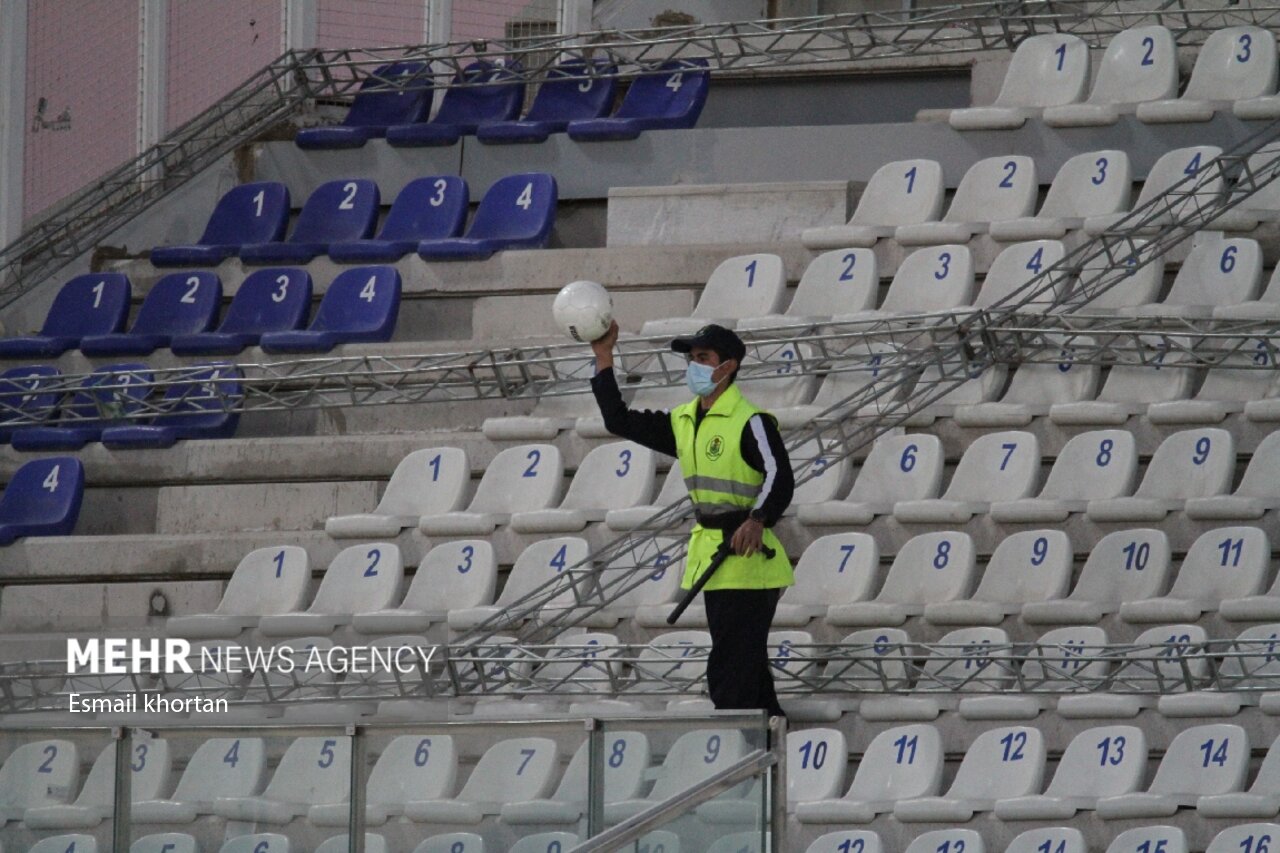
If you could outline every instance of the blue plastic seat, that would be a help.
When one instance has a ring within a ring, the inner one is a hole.
[[[50,536],[70,534],[75,526],[82,500],[84,487],[84,470],[81,462],[73,457],[51,457],[31,461],[23,465],[16,471],[0,497],[0,545],[7,545],[24,536]]]
[[[329,286],[309,328],[305,330],[264,333],[259,344],[268,353],[325,352],[342,343],[388,341],[393,334],[397,318],[401,292],[401,277],[394,268],[386,266],[353,267],[340,273]]]
[[[573,121],[568,126],[568,134],[573,140],[586,141],[635,139],[643,130],[658,129],[689,128],[696,124],[706,100],[709,86],[709,73],[704,59],[670,60],[659,66],[658,73],[639,77],[633,82],[617,112],[611,117]]]
[[[222,300],[222,285],[217,275],[210,272],[184,272],[166,275],[159,280],[145,298],[129,332],[85,336],[80,343],[80,351],[91,356],[146,355],[169,345],[173,335],[204,332],[212,327]]]
[[[481,60],[468,65],[453,81],[453,85],[445,93],[435,117],[427,122],[401,124],[388,128],[386,135],[388,143],[394,146],[440,146],[456,144],[462,136],[475,134],[482,124],[516,119],[523,103],[525,86],[509,68]]]
[[[598,118],[606,115],[613,103],[617,87],[616,66],[597,62],[592,70],[594,76],[589,79],[571,79],[585,73],[588,64],[580,60],[563,63],[551,69],[539,89],[529,110],[523,119],[492,123],[481,126],[475,134],[481,143],[498,144],[543,142],[554,132],[564,132],[571,121]]]
[[[201,365],[188,379],[175,383],[167,389],[159,404],[161,411],[147,424],[139,423],[108,427],[101,434],[101,444],[111,449],[166,448],[183,439],[230,438],[238,426],[240,412],[227,409],[237,406],[243,397],[240,370],[231,364]]]
[[[383,137],[389,126],[424,121],[429,115],[432,103],[433,84],[429,75],[423,75],[407,89],[399,89],[396,85],[397,78],[406,78],[422,72],[426,64],[422,62],[401,62],[378,67],[362,82],[347,114],[339,126],[300,129],[295,139],[297,146],[304,149],[341,149],[362,147],[369,139]]]
[[[301,329],[308,317],[313,290],[312,279],[306,270],[294,268],[267,268],[253,271],[244,279],[232,300],[220,326],[216,331],[174,336],[170,342],[171,351],[180,355],[223,355],[240,353],[245,347],[257,345],[263,333]]]
[[[291,264],[306,263],[319,255],[327,253],[330,243],[363,239],[372,236],[376,224],[380,200],[379,190],[375,182],[365,179],[341,179],[327,182],[316,188],[301,209],[292,233],[284,242],[255,244],[242,247],[238,255],[245,264]]]
[[[29,365],[10,369],[0,374],[0,443],[8,442],[14,431],[51,418],[55,415],[62,396],[60,391],[52,390],[62,373],[57,367],[45,365]]]
[[[290,196],[287,188],[279,182],[257,182],[234,187],[222,196],[210,217],[203,234],[197,244],[156,247],[151,250],[150,258],[153,265],[159,267],[190,266],[214,266],[237,254],[241,246],[280,241],[286,233],[290,208]]]
[[[430,176],[413,180],[400,191],[390,209],[377,238],[330,244],[329,255],[334,261],[368,263],[394,261],[414,251],[421,241],[455,237],[463,232],[469,204],[469,191],[465,180],[456,176]]]
[[[497,251],[510,248],[541,248],[547,244],[554,223],[558,193],[555,177],[544,173],[523,173],[504,177],[493,184],[480,202],[474,218],[464,237],[424,241],[418,245],[418,254],[426,260],[467,260],[487,258]]]
[[[138,363],[123,363],[106,366],[95,370],[62,408],[59,422],[46,426],[33,426],[15,431],[11,437],[11,443],[15,450],[74,450],[100,438],[102,431],[119,419],[136,413],[142,408],[149,393],[153,378],[148,366]]]
[[[19,358],[55,357],[78,346],[83,337],[122,331],[128,313],[131,296],[131,284],[126,275],[118,273],[101,273],[77,276],[66,283],[55,297],[39,335],[0,339],[0,357]]]

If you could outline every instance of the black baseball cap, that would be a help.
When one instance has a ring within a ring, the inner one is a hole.
[[[731,330],[716,324],[710,324],[703,327],[691,336],[673,339],[671,349],[676,353],[687,354],[694,348],[707,348],[716,352],[722,360],[734,359],[741,363],[746,353],[746,347],[742,339]]]

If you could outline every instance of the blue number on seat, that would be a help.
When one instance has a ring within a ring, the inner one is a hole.
[[[1193,464],[1198,466],[1204,464],[1207,460],[1209,456],[1211,448],[1211,440],[1209,436],[1203,436],[1195,443],[1195,451],[1192,458]]]
[[[839,546],[839,550],[845,553],[838,567],[838,573],[843,573],[855,549],[855,545],[851,544],[848,544]]]
[[[1049,543],[1047,537],[1042,536],[1033,541],[1031,564],[1036,567],[1043,565],[1047,557],[1049,550]]]
[[[1229,537],[1217,546],[1222,552],[1221,567],[1227,567],[1230,561],[1230,567],[1238,567],[1242,554],[1244,542],[1243,538],[1234,539]]]
[[[474,546],[470,545],[464,545],[461,550],[463,558],[463,562],[456,566],[457,573],[464,574],[469,572],[473,564],[473,559],[475,551]]]
[[[429,749],[431,745],[431,738],[424,738],[418,743],[414,756],[414,762],[415,766],[420,767],[426,766],[429,760]]]
[[[853,272],[856,263],[857,257],[856,253],[851,252],[843,256],[842,261],[845,262],[845,266],[838,280],[841,281],[849,281],[854,279]]]
[[[130,763],[130,769],[134,772],[140,772],[145,768],[147,756],[149,749],[148,744],[138,744],[135,749],[136,763]]]
[[[330,739],[326,739],[323,743],[320,751],[321,757],[317,763],[320,768],[327,768],[333,765],[335,759],[335,755],[333,747],[336,745],[336,740]]]
[[[268,853],[269,849],[269,841],[263,840],[256,844],[253,850],[253,853]]]
[[[1038,247],[1032,255],[1025,266],[1026,269],[1035,273],[1039,273],[1043,266],[1043,247]]]
[[[914,764],[918,743],[918,735],[909,736],[903,735],[896,739],[892,744],[897,750],[895,758],[895,764]]]
[[[938,543],[935,556],[933,560],[933,565],[936,570],[940,570],[945,569],[949,562],[949,556],[952,546],[950,541],[945,539]]]
[[[1246,33],[1240,35],[1237,42],[1241,49],[1241,52],[1235,55],[1236,60],[1242,63],[1247,63],[1251,57],[1251,50],[1252,38],[1250,34]]]
[[[1201,152],[1197,151],[1193,157],[1188,163],[1184,169],[1184,175],[1193,176],[1197,174],[1200,168],[1201,162]]]
[[[1150,553],[1150,544],[1146,542],[1140,544],[1134,541],[1122,548],[1122,552],[1126,555],[1125,570],[1131,570],[1141,571],[1146,568]]]
[[[999,188],[1013,188],[1013,179],[1017,170],[1017,161],[1006,161],[1002,168],[1007,172],[998,185]]]
[[[521,476],[528,478],[537,476],[536,469],[541,457],[539,449],[531,449],[525,458],[531,461],[528,467]]]
[[[369,551],[365,557],[371,561],[363,574],[364,577],[377,577],[376,567],[380,561],[380,549],[374,548]]]
[[[1013,454],[1017,448],[1017,443],[1002,443],[1001,449],[1005,451],[1005,455],[1000,464],[999,470],[1004,471]]]
[[[428,464],[432,471],[432,481],[434,482],[438,481],[442,456],[438,453]]]
[[[952,255],[948,252],[943,252],[937,257],[941,267],[933,273],[935,280],[943,280],[948,276]]]
[[[536,750],[531,748],[525,748],[520,750],[520,754],[525,757],[517,769],[516,774],[517,776],[521,775],[529,762],[536,754]]]
[[[1211,763],[1216,764],[1221,767],[1225,765],[1228,759],[1228,752],[1229,738],[1223,738],[1220,745],[1215,749],[1215,739],[1211,738],[1200,746],[1200,750],[1204,752],[1202,767],[1208,768]]]
[[[904,472],[910,472],[916,466],[916,454],[919,449],[915,443],[907,445],[900,458],[900,470]]]
[[[240,740],[236,739],[226,753],[222,759],[223,763],[229,764],[233,768],[237,766],[239,758],[238,753],[240,744]]]
[[[1114,446],[1114,440],[1109,438],[1101,440],[1099,447],[1099,451],[1095,459],[1097,467],[1107,467],[1112,459],[1112,453]]]
[[[37,772],[42,773],[52,773],[52,762],[56,759],[58,751],[57,745],[49,744],[42,749],[42,753],[48,758],[38,767]]]
[[[801,769],[809,769],[811,761],[813,770],[822,769],[828,750],[827,741],[817,741],[809,740],[800,746],[799,750],[802,758]]]
[[[744,271],[748,274],[747,285],[748,289],[752,287],[754,282],[754,277],[756,272],[758,261],[753,260],[746,266]]]
[[[1109,164],[1107,158],[1101,157],[1096,160],[1094,165],[1098,168],[1098,173],[1090,178],[1092,184],[1099,186],[1105,182],[1107,174],[1107,168]]]
[[[286,552],[282,549],[273,560],[276,565],[276,570],[275,577],[278,578],[282,577],[282,573]]]
[[[567,545],[561,545],[549,562],[549,566],[556,569],[557,573],[565,568],[567,559]]]
[[[1143,66],[1150,66],[1154,64],[1153,54],[1155,46],[1155,42],[1154,38],[1148,36],[1143,38],[1141,44],[1147,49],[1144,54],[1140,63]]]
[[[1022,760],[1024,756],[1023,750],[1027,742],[1028,737],[1025,731],[1016,731],[1008,734],[998,741],[1003,747],[1001,762],[1014,762]]]
[[[907,194],[911,194],[913,190],[914,184],[917,174],[917,167],[914,166],[906,172],[904,176],[907,180]]]
[[[704,763],[711,764],[717,760],[720,751],[721,743],[721,737],[717,734],[709,735],[706,745],[706,751],[703,758]]]
[[[1061,72],[1063,69],[1067,46],[1068,45],[1064,42],[1057,47],[1054,52],[1058,56],[1056,70]]]
[[[632,451],[629,449],[623,449],[619,455],[619,459],[622,464],[621,468],[615,470],[616,476],[620,478],[624,477],[629,473],[632,456]]]
[[[1233,244],[1226,247],[1221,255],[1220,264],[1220,271],[1225,274],[1229,273],[1236,267],[1236,255],[1238,251],[1238,246]]]
[[[852,839],[846,838],[837,847],[838,853],[864,853],[865,847],[865,841],[861,838]]]
[[[1118,766],[1123,762],[1126,739],[1122,734],[1114,737],[1107,737],[1100,741],[1096,747],[1100,752],[1100,767],[1109,764],[1113,766]]]
[[[625,759],[625,750],[627,742],[624,738],[620,738],[614,741],[608,761],[608,766],[615,769],[621,767]]]

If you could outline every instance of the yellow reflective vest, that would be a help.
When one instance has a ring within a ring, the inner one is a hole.
[[[697,426],[696,413],[701,401],[697,398],[672,410],[670,416],[680,465],[695,509],[705,513],[749,510],[754,506],[766,476],[751,467],[742,456],[740,444],[743,431],[751,417],[758,413],[771,417],[746,400],[735,383],[729,385],[705,414],[701,424]],[[704,589],[764,589],[785,587],[794,584],[793,570],[781,544],[771,529],[765,529],[762,543],[774,550],[775,556],[771,560],[759,552],[747,558],[731,554],[712,577]],[[682,587],[688,590],[710,562],[724,536],[732,536],[732,532],[705,528],[695,523],[688,549]]]

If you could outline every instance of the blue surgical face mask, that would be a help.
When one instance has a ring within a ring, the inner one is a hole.
[[[686,382],[691,392],[700,397],[705,397],[713,393],[717,385],[713,378],[715,367],[694,362],[690,362],[687,367]]]

